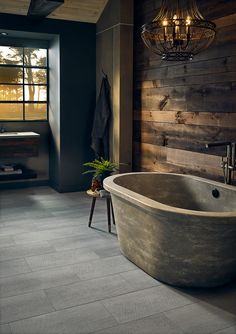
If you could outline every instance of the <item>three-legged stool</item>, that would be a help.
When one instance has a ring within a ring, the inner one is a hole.
[[[113,207],[111,199],[111,195],[107,192],[106,196],[102,197],[100,196],[99,192],[93,192],[92,190],[88,190],[87,193],[91,198],[92,196],[92,201],[89,218],[88,227],[91,227],[92,220],[94,212],[95,205],[98,198],[105,198],[106,200],[107,211],[108,229],[109,234],[111,231],[111,214],[112,216],[112,220],[114,225],[115,225],[115,221]]]

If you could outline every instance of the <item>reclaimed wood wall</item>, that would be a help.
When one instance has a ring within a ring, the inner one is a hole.
[[[133,161],[134,171],[160,171],[192,174],[222,181],[221,156],[226,155],[226,149],[222,147],[206,149],[204,143],[220,141],[236,141],[236,0],[201,0],[197,1],[200,10],[206,19],[213,20],[217,25],[217,36],[213,44],[207,50],[196,56],[192,62],[165,62],[149,51],[143,43],[140,36],[140,26],[154,18],[160,6],[161,0],[135,0],[134,72],[134,110]]]

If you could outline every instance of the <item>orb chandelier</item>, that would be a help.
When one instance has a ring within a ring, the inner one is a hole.
[[[163,60],[184,61],[193,59],[193,56],[205,49],[211,44],[214,39],[216,26],[213,22],[205,20],[199,11],[197,6],[195,0],[162,0],[162,3],[160,11],[153,21],[142,26],[141,33],[142,38],[147,47],[151,49],[155,53],[161,56]]]

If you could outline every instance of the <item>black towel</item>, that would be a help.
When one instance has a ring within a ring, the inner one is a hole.
[[[111,113],[110,90],[110,85],[107,76],[104,76],[102,80],[100,91],[95,110],[94,115],[93,127],[91,136],[92,138],[91,147],[94,151],[97,158],[103,157],[105,159],[109,160],[109,121]]]

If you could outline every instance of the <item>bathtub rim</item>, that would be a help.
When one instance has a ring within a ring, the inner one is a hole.
[[[216,187],[222,187],[225,189],[236,191],[235,187],[233,186],[222,183],[204,178],[192,175],[181,174],[177,173],[150,172],[149,172],[131,172],[127,173],[116,174],[108,177],[104,180],[104,188],[112,194],[116,195],[138,206],[140,206],[144,209],[147,209],[155,214],[156,210],[178,214],[186,215],[190,215],[198,217],[226,218],[236,218],[236,211],[225,211],[221,212],[217,211],[199,211],[180,208],[167,205],[156,201],[146,197],[119,185],[114,182],[115,179],[127,175],[151,174],[164,175],[172,175],[179,176],[196,180],[209,184]]]

